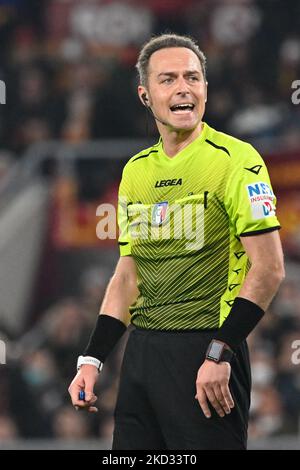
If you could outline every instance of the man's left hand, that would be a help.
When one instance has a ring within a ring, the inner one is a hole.
[[[226,413],[229,414],[234,406],[234,402],[229,389],[229,382],[231,371],[231,367],[229,362],[224,362],[216,363],[210,360],[205,360],[197,373],[196,388],[197,392],[195,398],[198,399],[200,406],[204,414],[207,418],[211,418],[211,412],[209,408],[208,401],[210,402],[220,417],[224,417]]]

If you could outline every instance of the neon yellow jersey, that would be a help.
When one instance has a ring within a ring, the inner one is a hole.
[[[281,228],[274,212],[276,201],[265,164],[255,149],[249,144],[213,129],[204,122],[201,134],[173,158],[169,158],[164,152],[161,141],[131,158],[125,166],[119,190],[119,222],[120,232],[119,243],[121,256],[133,256],[137,265],[139,296],[135,304],[130,307],[132,324],[142,328],[170,330],[219,328],[227,316],[244,280],[250,264],[239,237],[259,234]]]

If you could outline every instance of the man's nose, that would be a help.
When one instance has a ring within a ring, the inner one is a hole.
[[[183,75],[177,77],[177,81],[176,85],[177,85],[176,93],[179,94],[183,93],[184,94],[189,92],[189,87],[187,82]]]
[[[186,95],[188,92],[189,94],[189,88],[187,83],[184,77],[179,77],[177,83],[177,87],[176,94],[181,95]]]

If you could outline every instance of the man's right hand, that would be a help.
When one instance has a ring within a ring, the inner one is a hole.
[[[71,397],[72,403],[76,410],[80,409],[84,409],[90,412],[97,412],[99,408],[93,406],[98,398],[94,393],[94,386],[98,378],[99,373],[96,366],[87,364],[83,364],[80,368],[78,372],[71,383],[68,389],[69,393]],[[79,394],[80,390],[85,392],[85,400],[79,400]]]

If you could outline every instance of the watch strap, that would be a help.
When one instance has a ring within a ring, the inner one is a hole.
[[[82,355],[78,357],[77,364],[77,371],[79,370],[81,366],[86,364],[95,366],[97,368],[98,372],[100,372],[103,366],[103,363],[99,360],[98,359],[91,356],[82,356]]]

